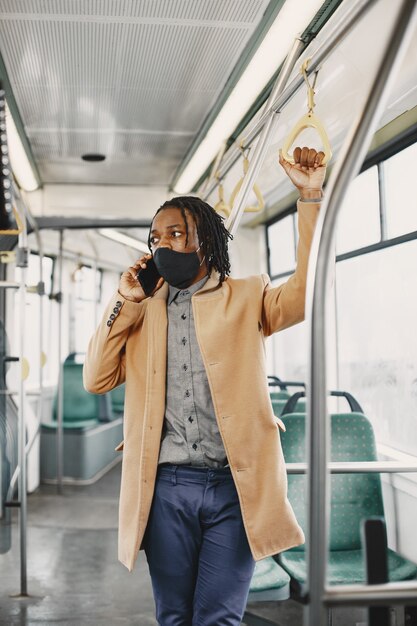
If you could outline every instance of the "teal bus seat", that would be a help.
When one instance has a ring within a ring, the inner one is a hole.
[[[362,520],[374,516],[384,517],[384,513],[380,475],[376,473],[356,474],[331,474],[331,516],[330,523],[328,579],[329,584],[339,584],[362,583],[366,580],[360,530]],[[348,413],[331,415],[331,460],[348,462],[377,460],[376,446],[373,430],[370,422],[361,412]],[[284,456],[287,463],[306,462],[306,437],[305,426],[306,418],[304,413],[289,413],[281,417],[286,427],[286,432],[281,434],[281,439]],[[277,557],[279,562],[291,577],[291,587],[296,596],[304,595],[307,572],[304,544],[282,553]],[[305,475],[288,475],[288,496],[300,525],[306,530],[306,494],[307,484]],[[412,579],[417,576],[417,566],[392,550],[388,550],[389,581],[399,581]]]
[[[276,400],[272,400],[272,405],[274,413],[277,417],[281,417],[288,402],[288,398],[286,399]],[[305,400],[300,399],[297,403],[296,408],[297,412],[306,412],[306,405]]]
[[[271,401],[284,401],[284,404],[290,397],[289,391],[281,390],[279,391],[271,391],[270,394]]]
[[[125,389],[125,385],[124,383],[113,389],[109,392],[111,400],[112,408],[115,413],[124,413]]]
[[[267,557],[255,563],[254,573],[251,581],[248,602],[265,601],[282,601],[288,599],[290,595],[290,577],[276,562],[272,557]]]
[[[86,391],[83,384],[83,364],[70,360],[66,360],[63,365],[63,419],[65,426],[80,422],[88,425],[88,421],[101,422],[111,421],[114,416],[111,402],[109,394],[96,395]],[[54,400],[53,415],[53,419],[55,424],[57,419],[58,405],[58,397],[57,393]]]
[[[113,449],[123,437],[123,426],[122,417],[113,410],[110,393],[98,395],[87,392],[83,384],[83,364],[75,359],[75,355],[71,354],[63,363],[63,426],[64,436],[63,459],[64,463],[63,470],[64,477],[76,482],[92,481],[113,465],[120,457]],[[52,421],[41,424],[41,481],[54,481],[57,475],[56,458],[57,432],[58,394],[56,394],[53,407]]]

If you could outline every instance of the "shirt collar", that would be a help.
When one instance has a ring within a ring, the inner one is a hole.
[[[198,282],[193,284],[188,287],[183,289],[179,289],[169,284],[169,292],[167,302],[169,306],[175,299],[179,298],[183,301],[190,299],[192,295],[202,288],[207,281],[210,276],[206,275]]]

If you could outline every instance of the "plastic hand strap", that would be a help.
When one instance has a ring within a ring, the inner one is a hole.
[[[257,184],[254,184],[253,189],[258,202],[258,206],[249,206],[245,208],[244,212],[257,212],[262,211],[265,205],[263,197],[260,189]],[[240,190],[241,187],[248,170],[249,164],[248,158],[245,156],[243,160],[243,169],[244,173],[243,177],[239,180],[234,189],[231,196],[230,201],[230,206],[233,207],[235,199]]]
[[[308,112],[297,121],[284,143],[281,149],[281,153],[284,159],[293,164],[295,163],[293,156],[289,156],[289,150],[295,140],[300,134],[304,130],[308,128],[312,128],[316,130],[320,137],[323,145],[324,157],[322,161],[323,165],[328,163],[332,157],[332,153],[328,137],[324,127],[320,119],[315,115],[314,110],[315,105],[314,98],[315,93],[314,89],[317,77],[317,71],[312,85],[310,85],[307,74],[307,70],[310,59],[306,59],[300,68],[307,86],[308,104]]]
[[[325,155],[322,161],[323,165],[328,163],[332,156],[330,145],[327,134],[321,121],[314,113],[307,113],[299,119],[289,134],[282,147],[281,151],[284,159],[293,164],[295,163],[294,157],[289,155],[288,151],[300,133],[307,128],[314,128],[318,133],[321,139],[323,146],[323,150]]]
[[[13,212],[18,229],[12,229],[0,230],[0,235],[18,235],[22,232],[23,228],[23,225],[19,214],[16,208],[13,205]]]
[[[219,199],[217,203],[216,203],[214,207],[215,211],[219,213],[223,213],[228,217],[229,217],[231,210],[229,205],[225,202],[224,197],[224,191],[223,186],[220,182],[218,186],[218,191]]]

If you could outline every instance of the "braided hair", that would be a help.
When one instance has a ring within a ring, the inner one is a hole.
[[[186,218],[186,212],[190,213],[196,224],[199,238],[204,256],[205,256],[209,274],[213,268],[220,274],[220,282],[221,284],[230,273],[230,264],[228,250],[228,240],[233,238],[224,225],[224,218],[217,213],[209,204],[197,197],[193,196],[182,196],[173,198],[167,201],[159,208],[154,217],[161,211],[169,207],[179,208],[185,223],[186,233],[186,246],[188,243],[188,226]],[[151,250],[150,233],[148,239],[148,245]]]

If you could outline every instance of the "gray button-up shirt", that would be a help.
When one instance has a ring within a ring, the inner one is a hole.
[[[166,402],[164,426],[159,458],[159,463],[186,464],[196,466],[206,466],[215,468],[227,466],[228,462],[222,440],[218,428],[208,381],[196,335],[191,300],[191,296],[201,288],[207,280],[207,276],[200,281],[183,290],[170,286],[167,304],[168,324]]]

